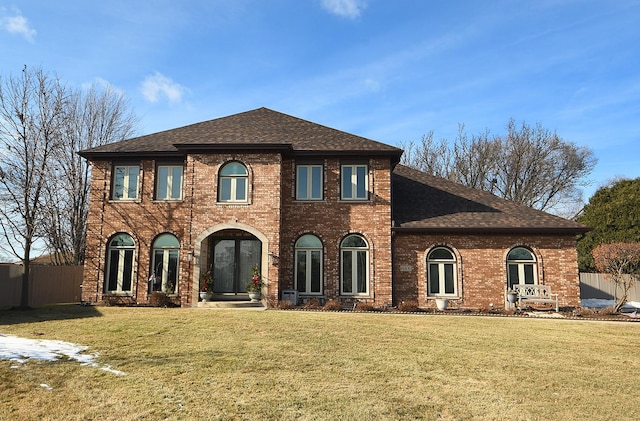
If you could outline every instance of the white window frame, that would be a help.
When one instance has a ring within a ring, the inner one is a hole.
[[[131,294],[134,288],[135,276],[134,278],[136,261],[135,248],[135,241],[127,234],[119,234],[110,240],[107,249],[107,253],[105,277],[104,292],[108,294]],[[118,262],[116,282],[116,290],[109,290],[109,283],[111,276],[111,262],[112,256],[114,251],[118,251]],[[131,251],[131,273],[129,274],[131,281],[131,289],[123,290],[125,274],[125,268],[126,252]],[[119,246],[112,245],[113,241],[120,235],[127,236],[133,243],[133,245]]]
[[[140,164],[134,165],[114,165],[113,170],[113,178],[112,185],[113,189],[112,196],[112,200],[137,200],[140,180]],[[136,177],[135,194],[134,196],[129,196],[129,192],[132,188],[130,179],[131,171],[135,169],[137,173]],[[124,176],[123,176],[121,196],[119,196],[119,192],[117,188],[117,178],[119,169],[124,169]]]
[[[221,167],[219,172],[218,193],[218,202],[223,203],[247,203],[249,194],[248,189],[249,189],[248,176],[248,170],[246,166],[240,162],[236,161],[233,161],[226,163]],[[227,166],[235,163],[242,166],[245,171],[245,175],[222,175],[222,173]],[[230,192],[229,199],[223,199],[223,184],[228,180],[229,182],[229,188]],[[244,183],[244,197],[238,197],[238,182],[240,181]]]
[[[156,200],[182,200],[184,169],[183,165],[157,165],[156,186]],[[167,169],[166,180],[166,188],[164,192],[160,191],[160,186],[162,178],[161,175],[162,169]],[[174,183],[179,184],[178,196],[173,196],[174,188]],[[174,172],[177,168],[180,173],[179,180],[175,181]]]
[[[323,251],[322,244],[318,247],[310,247],[298,246],[299,239],[294,247],[295,259],[295,280],[294,278],[295,288],[299,294],[306,295],[323,295]],[[312,262],[313,253],[319,253],[319,260],[320,264],[319,273],[319,291],[312,291]],[[298,276],[299,252],[304,253],[305,265],[305,279],[301,280]],[[311,234],[307,234],[304,236],[310,236],[317,240],[321,244],[321,242],[319,238]],[[299,290],[302,282],[304,285],[304,290]]]
[[[340,246],[340,294],[346,296],[369,296],[370,286],[370,272],[369,268],[370,262],[370,256],[369,245],[365,238],[360,235],[352,234],[343,239]],[[358,261],[359,263],[358,254],[363,252],[365,255],[365,278],[364,283],[365,287],[365,291],[358,291]],[[352,263],[351,274],[351,291],[345,291],[344,267],[345,259],[345,254],[350,254]],[[350,237],[359,237],[366,245],[362,247],[347,247],[343,245]]]
[[[341,200],[350,201],[365,201],[369,199],[369,172],[367,164],[345,164],[341,166],[341,175],[340,180]],[[345,187],[348,181],[351,186],[351,194],[347,195]],[[364,194],[360,196],[358,187],[361,183],[364,190]],[[349,181],[346,179],[347,175],[345,169],[351,169],[351,173]],[[364,169],[364,174],[362,178],[359,178],[358,169]]]
[[[154,287],[153,282],[157,282],[158,276],[161,284],[160,291],[169,294],[177,294],[178,286],[180,261],[179,263],[180,249],[178,239],[172,234],[165,233],[160,235],[154,242],[152,249],[152,276],[150,280],[152,283],[149,287],[151,292],[156,291]],[[175,283],[172,291],[168,291],[169,281],[169,264],[171,254],[176,255],[176,267],[174,268],[176,276]],[[158,246],[158,243],[162,236],[170,236],[177,244],[177,246]],[[157,252],[162,252],[162,268],[157,268],[156,256]]]
[[[445,247],[436,247],[429,252],[427,256],[427,297],[458,297],[457,272],[457,262],[455,254],[449,249]],[[446,266],[448,265],[452,267],[453,287],[453,292],[446,293]],[[432,290],[431,267],[436,265],[438,269],[438,292],[435,293],[430,290]],[[432,254],[439,250],[444,250],[452,255],[452,257],[448,259],[442,258],[431,258]]]
[[[323,200],[324,176],[324,167],[320,164],[302,164],[300,165],[296,165],[296,200],[314,201]],[[319,196],[313,196],[313,187],[315,178],[313,177],[314,169],[320,169],[319,180],[320,185],[319,188]],[[301,182],[302,178],[300,174],[304,169],[307,173],[305,189],[307,194],[302,196],[302,188]]]
[[[538,268],[536,255],[530,249],[520,246],[512,248],[507,255],[507,286],[510,287],[516,284],[516,282],[512,282],[511,277],[511,267],[516,266],[518,270],[518,280],[517,284],[522,285],[526,285],[526,267],[530,266],[532,271],[533,279],[533,284],[527,284],[530,285],[538,285]],[[513,252],[520,249],[524,250],[531,255],[531,259],[509,259],[509,255]]]

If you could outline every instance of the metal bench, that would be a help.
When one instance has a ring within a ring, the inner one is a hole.
[[[543,303],[555,304],[555,309],[557,313],[559,311],[558,294],[552,294],[551,287],[546,285],[517,284],[513,285],[513,289],[517,294],[518,298],[519,308],[522,308],[522,302]]]

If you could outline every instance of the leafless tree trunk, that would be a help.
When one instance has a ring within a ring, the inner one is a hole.
[[[593,169],[596,161],[591,150],[585,147],[579,147],[573,143],[564,141],[555,133],[545,129],[539,124],[533,127],[523,123],[519,128],[513,119],[507,124],[507,134],[501,137],[490,135],[488,131],[482,134],[468,137],[461,125],[456,141],[450,146],[445,139],[438,143],[433,142],[433,131],[423,138],[421,145],[416,145],[412,142],[400,146],[406,149],[402,160],[404,164],[471,187],[491,192],[501,197],[541,210],[554,211],[559,212],[563,209],[575,209],[575,204],[582,204],[582,193],[579,187],[588,183],[583,180]]]
[[[22,261],[23,265],[22,290],[20,308],[28,308],[28,282],[30,270],[31,254],[35,242],[43,237],[44,232],[43,209],[43,197],[46,185],[50,179],[51,157],[61,145],[61,129],[64,116],[65,89],[57,78],[49,76],[38,69],[31,70],[25,66],[20,77],[0,78],[0,234],[3,238],[2,248]]]
[[[56,165],[47,190],[48,202],[47,212],[48,228],[46,239],[49,248],[57,263],[77,265],[84,263],[86,230],[91,170],[88,162],[78,155],[78,151],[126,139],[133,135],[138,119],[129,109],[128,103],[122,94],[109,86],[104,87],[94,84],[85,92],[79,90],[71,93],[67,104],[63,129],[64,143],[55,153]]]

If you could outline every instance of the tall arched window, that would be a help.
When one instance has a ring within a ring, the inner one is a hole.
[[[511,289],[516,284],[537,284],[537,263],[534,254],[528,249],[522,247],[518,247],[513,249],[508,253],[507,258],[508,288]]]
[[[178,278],[178,266],[180,247],[178,239],[174,235],[168,234],[162,234],[156,238],[153,244],[153,250],[152,269],[150,279],[150,290],[164,292],[168,294],[173,294],[177,292]]]
[[[130,293],[132,290],[132,286],[134,263],[134,256],[135,244],[130,235],[122,233],[115,236],[111,239],[108,245],[107,262],[104,292],[108,293]]]
[[[432,250],[427,256],[428,296],[456,296],[457,292],[456,259],[453,253],[448,249],[443,247],[439,247]]]
[[[295,281],[297,291],[301,294],[322,294],[322,244],[319,238],[313,235],[307,234],[299,238],[295,244]]]
[[[248,172],[245,166],[238,162],[230,162],[221,167],[219,172],[218,199],[219,202],[247,202]]]
[[[342,242],[340,246],[341,256],[341,294],[346,295],[368,295],[369,291],[369,247],[365,239],[358,235],[348,235]]]

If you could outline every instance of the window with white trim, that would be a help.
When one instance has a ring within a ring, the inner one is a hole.
[[[368,200],[368,166],[364,164],[354,164],[350,165],[341,165],[341,200]]]
[[[296,200],[323,200],[323,165],[296,165]]]
[[[369,247],[365,239],[358,235],[349,235],[342,241],[340,246],[341,260],[341,289],[340,293],[343,295],[368,295],[369,291]]]
[[[130,235],[122,233],[117,235],[111,239],[108,245],[106,268],[105,284],[104,293],[131,293],[132,289],[134,264],[134,254],[135,244]]]
[[[183,169],[183,165],[158,165],[157,169],[156,198],[158,200],[178,200],[182,199],[182,189]]]
[[[113,180],[112,187],[113,185],[112,198],[114,200],[135,200],[138,196],[138,182],[140,169],[139,165],[115,165],[113,171]]]
[[[248,187],[248,172],[246,167],[242,164],[238,162],[230,162],[221,167],[219,174],[218,195],[218,202],[248,202],[248,195],[247,191]]]
[[[178,278],[178,268],[180,247],[178,239],[174,235],[165,233],[157,237],[153,244],[153,250],[152,271],[149,279],[150,287],[150,291],[160,291],[169,294],[173,294],[177,292]]]
[[[295,288],[300,294],[311,295],[317,295],[322,294],[323,264],[322,256],[323,254],[322,244],[319,238],[311,234],[307,234],[300,237],[295,244]]]
[[[507,256],[507,281],[509,289],[512,289],[514,284],[529,284],[533,285],[538,283],[537,276],[537,263],[534,254],[528,249],[521,247],[517,247],[510,251]]]
[[[428,254],[427,258],[428,296],[457,296],[457,280],[456,259],[454,255],[449,249],[443,247],[439,247],[434,249]]]

